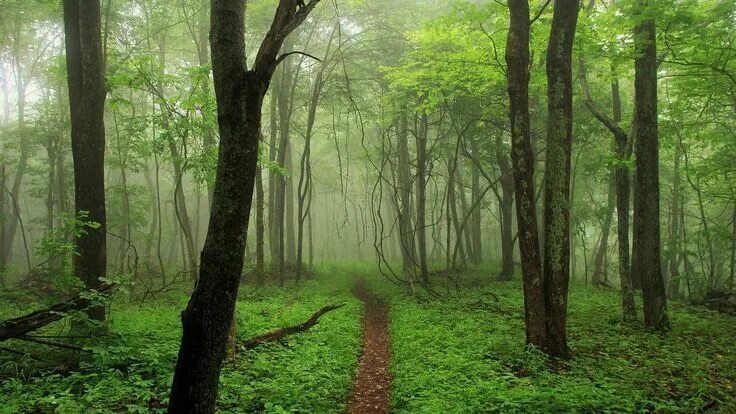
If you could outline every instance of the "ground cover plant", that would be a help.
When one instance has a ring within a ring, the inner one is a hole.
[[[536,349],[524,347],[523,322],[523,299],[519,282],[488,282],[487,271],[474,274],[467,282],[474,284],[446,301],[427,300],[420,301],[400,295],[391,295],[392,375],[392,412],[403,413],[436,412],[461,413],[630,412],[692,413],[707,409],[726,413],[736,411],[736,359],[732,351],[736,320],[718,313],[677,303],[672,303],[671,312],[675,328],[665,335],[648,332],[623,322],[619,313],[619,297],[617,292],[576,285],[571,287],[570,308],[570,341],[575,355],[570,361],[551,361]]]
[[[289,337],[278,343],[266,344],[251,351],[239,353],[225,364],[221,380],[219,403],[220,412],[235,413],[267,412],[271,413],[302,412],[338,413],[343,410],[352,385],[353,372],[360,352],[360,302],[351,295],[346,272],[330,270],[318,280],[305,282],[302,286],[281,289],[275,286],[251,289],[240,296],[237,309],[239,338],[244,339],[281,327],[303,322],[316,310],[328,303],[346,303],[345,307],[326,316],[307,333]],[[175,292],[145,305],[129,303],[122,296],[115,301],[107,339],[89,343],[86,353],[66,354],[63,349],[50,351],[49,356],[63,361],[82,357],[78,367],[65,367],[4,353],[0,362],[1,386],[0,413],[105,413],[118,412],[141,413],[164,411],[180,336],[179,312],[186,301],[186,295]],[[12,343],[9,348],[24,353],[36,354],[44,348],[29,347],[23,343]]]
[[[173,414],[254,413],[605,413],[734,412],[736,261],[736,0],[0,0],[0,413],[160,412]]]

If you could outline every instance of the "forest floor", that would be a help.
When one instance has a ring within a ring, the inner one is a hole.
[[[444,295],[440,300],[420,293],[414,298],[379,275],[373,267],[364,265],[323,266],[316,278],[296,287],[242,285],[237,306],[238,337],[243,340],[280,327],[300,323],[328,303],[346,303],[344,307],[324,315],[312,329],[237,355],[226,362],[221,378],[218,405],[219,413],[303,413],[326,414],[385,412],[400,414],[429,413],[695,413],[736,413],[736,318],[678,302],[668,305],[673,329],[666,334],[654,334],[621,322],[618,292],[571,284],[569,319],[569,343],[575,355],[568,361],[551,361],[537,351],[524,347],[523,296],[520,281],[496,282],[494,268],[469,269],[456,277],[461,289],[447,291],[447,279],[436,277],[434,287]],[[86,352],[75,352],[15,341],[4,342],[0,351],[0,413],[164,413],[180,337],[179,313],[186,303],[188,283],[180,291],[161,293],[141,303],[139,294],[117,293],[113,298],[107,336],[90,340],[62,339],[85,346]],[[0,320],[43,307],[37,297],[0,293]],[[40,335],[69,335],[68,322],[59,322],[36,333]],[[367,404],[381,407],[375,411],[356,411],[364,395],[380,395]],[[354,290],[358,277],[366,282]]]
[[[389,345],[388,314],[386,304],[369,290],[364,279],[358,279],[353,290],[355,296],[363,302],[365,308],[363,318],[363,348],[359,363],[352,395],[347,410],[349,414],[383,414],[389,412],[390,392],[389,360],[390,356]]]

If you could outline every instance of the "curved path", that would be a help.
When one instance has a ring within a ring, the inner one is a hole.
[[[389,412],[390,388],[389,361],[390,357],[389,346],[388,315],[386,304],[370,292],[363,280],[358,280],[353,290],[354,295],[365,303],[365,309],[363,319],[363,350],[359,363],[358,372],[356,376],[352,395],[348,403],[347,413],[352,414],[383,414]]]

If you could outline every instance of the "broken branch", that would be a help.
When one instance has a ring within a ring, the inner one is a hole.
[[[241,350],[251,349],[265,343],[275,341],[293,334],[306,331],[318,323],[321,316],[328,312],[345,306],[345,303],[325,306],[316,312],[305,322],[297,325],[281,328],[249,339],[242,342],[240,346]]]

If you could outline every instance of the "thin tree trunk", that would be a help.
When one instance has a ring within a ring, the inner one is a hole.
[[[265,263],[264,252],[264,192],[262,180],[262,169],[257,167],[256,178],[256,266],[257,280],[259,284],[263,284],[264,280]]]
[[[410,168],[408,149],[408,121],[406,113],[402,112],[399,118],[399,122],[397,134],[398,144],[398,162],[397,166],[398,184],[398,209],[400,244],[403,262],[403,270],[413,275],[415,268],[415,257],[414,234],[412,222],[412,210]]]
[[[592,278],[592,284],[595,286],[600,286],[604,284],[606,270],[605,265],[605,260],[608,250],[608,242],[613,215],[615,203],[616,188],[615,183],[615,167],[609,172],[609,189],[606,209],[604,213],[604,219],[601,228],[601,235],[599,244],[594,261],[594,268]]]
[[[431,282],[429,277],[427,259],[426,226],[426,191],[427,169],[427,143],[429,126],[427,113],[423,112],[421,113],[416,139],[417,152],[416,191],[417,195],[416,198],[417,220],[416,225],[417,249],[420,273],[420,277],[425,286],[429,286]]]
[[[473,212],[471,223],[471,230],[474,248],[478,263],[483,262],[482,236],[481,227],[481,208],[476,208]],[[472,186],[471,184],[472,202],[475,205],[480,205],[480,179],[481,175],[479,166],[474,161],[472,164]],[[475,158],[479,156],[478,140],[472,140],[471,145],[471,150]],[[513,176],[510,184],[513,189]]]
[[[668,279],[668,294],[669,298],[678,299],[680,294],[680,278],[679,271],[681,246],[679,245],[680,237],[680,216],[681,180],[680,167],[682,155],[682,147],[676,144],[673,171],[673,186],[670,203],[670,214],[666,264]]]

